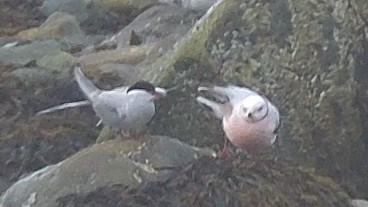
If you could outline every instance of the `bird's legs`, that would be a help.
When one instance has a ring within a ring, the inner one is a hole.
[[[229,153],[227,147],[228,139],[225,135],[224,137],[224,144],[222,150],[221,149],[218,153],[218,157],[221,159],[227,159],[225,158],[229,157]]]
[[[122,140],[126,139],[126,138],[130,137],[130,134],[128,130],[126,131],[125,131],[121,129],[120,129],[117,134],[117,137],[121,139]]]
[[[144,137],[144,133],[142,131],[138,130],[132,130],[131,133],[131,137],[130,135],[131,138],[139,140],[139,139]]]
[[[124,130],[121,130],[121,135],[125,137],[129,137],[130,135],[129,131],[127,129],[126,133]]]
[[[128,138],[129,139],[133,139],[138,140],[144,137],[145,134],[142,131],[138,130],[131,129],[129,130],[120,130],[118,134],[118,137],[123,140]]]

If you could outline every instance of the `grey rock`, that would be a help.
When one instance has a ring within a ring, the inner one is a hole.
[[[140,1],[132,0],[91,0],[91,1],[101,5],[110,10],[117,11],[115,12],[120,12],[125,10],[134,9],[140,10],[146,8],[155,4],[159,1],[157,0],[143,0],[145,1],[139,0]]]
[[[181,0],[181,5],[184,7],[188,9],[199,10],[206,10],[210,8],[217,0]]]
[[[134,65],[140,62],[146,58],[150,53],[156,53],[158,45],[157,44],[149,43],[150,44],[145,44],[137,46],[133,46],[121,48],[119,48],[112,50],[103,50],[93,53],[88,53],[79,57],[75,62],[83,65],[83,69],[86,71],[98,71],[101,66],[108,63],[121,63]]]
[[[9,73],[10,77],[15,77],[26,85],[29,86],[38,85],[44,83],[45,83],[50,80],[52,76],[52,72],[38,68],[19,68]]]
[[[85,37],[84,32],[80,29],[79,25],[76,21],[75,17],[69,14],[61,12],[56,12],[49,16],[49,17],[41,26],[20,32],[17,36],[26,39],[30,39],[30,40],[34,39],[45,38],[56,38],[62,40],[66,43],[74,45],[77,44],[84,44],[86,38]]]
[[[161,41],[165,43],[167,48],[171,46],[190,29],[192,25],[199,16],[199,14],[193,13],[181,7],[173,5],[157,5],[148,9],[141,14],[137,17],[128,25],[117,34],[115,38],[119,48],[129,45],[130,40],[132,31],[133,31],[141,38],[142,44],[154,42]]]
[[[170,73],[177,73],[174,65],[185,59],[192,59],[197,61],[201,61],[201,57],[206,53],[204,50],[208,41],[211,37],[211,34],[216,33],[217,29],[225,24],[227,20],[226,19],[228,12],[234,9],[234,0],[230,0],[228,1],[219,1],[214,5],[213,9],[207,11],[183,37],[175,43],[175,47],[166,52],[166,54],[152,61],[153,62],[146,61],[139,64],[140,70],[135,79],[147,79],[158,83],[173,84],[170,82],[177,81],[171,78],[176,76]],[[197,77],[202,77],[201,70],[198,70]]]
[[[152,80],[161,85],[183,84],[184,86],[173,92],[171,102],[161,107],[166,109],[162,114],[158,113],[151,126],[155,133],[159,134],[163,132],[171,136],[185,138],[187,143],[205,146],[223,145],[223,131],[219,128],[219,124],[200,109],[192,99],[196,96],[198,85],[205,84],[226,84],[244,83],[270,97],[280,109],[282,116],[282,123],[278,141],[272,150],[279,155],[316,168],[320,172],[339,179],[339,173],[351,172],[350,179],[354,185],[361,185],[352,175],[361,173],[362,166],[366,164],[364,157],[365,152],[362,136],[361,113],[355,105],[357,85],[355,75],[360,61],[354,58],[354,53],[363,55],[360,45],[351,46],[344,44],[348,41],[355,42],[360,38],[360,33],[350,29],[361,27],[357,16],[350,14],[349,18],[339,16],[335,17],[329,12],[331,7],[338,11],[345,11],[349,4],[337,5],[333,4],[323,5],[324,9],[307,6],[299,2],[284,1],[283,5],[271,6],[261,14],[269,14],[264,20],[269,23],[260,29],[258,19],[252,17],[260,15],[258,8],[263,8],[268,3],[255,1],[245,4],[238,0],[218,1],[176,45],[174,49],[152,63],[146,65],[140,64],[140,73],[136,78]],[[324,33],[323,22],[314,24],[315,18],[308,15],[316,12],[320,16],[333,18],[338,22],[342,19],[346,20],[343,27],[335,27],[336,33],[328,35]],[[283,22],[279,27],[269,28],[277,15],[289,13],[282,21],[292,23],[293,31],[286,35]],[[313,44],[321,46],[326,45],[325,51],[301,46]],[[287,46],[282,42],[292,40],[294,45]],[[243,20],[232,14],[243,14]],[[195,60],[183,65],[185,59]],[[346,36],[348,40],[338,39]],[[289,68],[284,71],[286,64]],[[238,30],[243,27],[244,31]]]
[[[352,206],[355,207],[368,207],[368,202],[367,200],[359,199],[353,199],[351,202]]]
[[[42,5],[40,9],[43,14],[47,16],[48,16],[57,11],[68,13],[76,17],[76,19],[80,22],[81,22],[85,21],[88,17],[88,13],[86,12],[87,8],[87,2],[84,0],[66,0],[62,1],[52,0],[45,0]]]
[[[109,63],[101,66],[100,69],[101,74],[105,74],[107,73],[117,75],[122,82],[125,83],[134,75],[138,68],[132,65],[126,64]]]
[[[96,45],[100,43],[106,39],[111,38],[111,36],[105,35],[87,35],[86,37],[86,41],[87,45]]]
[[[67,69],[71,67],[73,63],[73,56],[68,53],[61,51],[57,51],[47,54],[38,60],[36,62],[37,65],[42,68],[59,71],[65,69]]]
[[[4,47],[0,48],[0,62],[2,62],[6,64],[12,64],[16,65],[23,66],[33,61],[37,60],[41,58],[47,54],[54,52],[59,51],[61,47],[60,45],[57,41],[53,40],[44,40],[42,41],[35,41],[31,43],[28,44],[11,47]]]
[[[193,10],[207,10],[218,0],[159,0],[159,2],[171,4],[178,4],[184,7],[185,8]]]
[[[216,156],[216,153],[210,149],[193,147],[186,144],[176,139],[165,137],[155,136],[157,137],[152,137],[151,143],[155,143],[153,145],[149,145],[142,150],[137,153],[133,153],[132,158],[136,161],[142,163],[147,163],[155,168],[169,168],[182,167],[186,165],[190,160],[196,159],[205,155],[208,156]]]
[[[7,190],[3,195],[0,201],[0,206],[8,207],[15,206],[35,206],[52,207],[57,206],[57,199],[70,195],[78,193],[86,193],[91,192],[101,187],[117,184],[121,184],[133,187],[137,187],[144,182],[157,181],[165,181],[175,172],[168,168],[174,168],[183,167],[191,161],[204,156],[214,156],[214,152],[209,149],[200,149],[184,144],[173,138],[158,136],[151,136],[142,143],[138,143],[131,140],[122,141],[118,140],[113,140],[104,142],[83,150],[69,158],[57,164],[46,167],[37,171],[18,181]]]
[[[105,22],[105,24],[113,24],[118,21],[119,21],[119,17],[113,12],[109,11],[102,6],[91,1],[87,0],[62,0],[64,1],[56,0],[45,0],[40,8],[42,13],[47,16],[48,16],[57,11],[68,13],[76,17],[77,21],[82,24],[88,24],[103,25],[102,22]],[[101,22],[101,24],[96,24],[97,22]]]

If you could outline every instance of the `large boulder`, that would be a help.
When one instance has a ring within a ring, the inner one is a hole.
[[[91,29],[91,24],[95,28],[94,31],[98,32],[98,30],[102,30],[117,26],[119,22],[126,19],[126,18],[123,14],[120,18],[114,11],[110,11],[100,4],[87,0],[65,0],[61,1],[55,0],[45,0],[39,10],[46,16],[50,16],[55,12],[60,12],[67,13],[75,17],[78,23],[84,28]]]
[[[138,37],[142,43],[162,42],[163,48],[169,48],[189,30],[193,24],[201,14],[202,12],[189,11],[176,5],[155,5],[148,9],[143,12],[133,20],[130,24],[125,27],[117,34],[115,39],[119,47],[125,47],[130,45],[132,31],[137,34]]]
[[[6,65],[10,65],[23,66],[40,59],[44,56],[51,53],[56,52],[61,50],[61,44],[54,40],[44,40],[40,41],[36,41],[12,46],[13,47],[4,47],[4,46],[0,48],[0,62]]]
[[[49,16],[49,17],[43,24],[38,27],[26,30],[18,33],[18,37],[33,40],[31,39],[48,38],[52,38],[61,39],[70,44],[83,44],[85,40],[84,32],[80,29],[79,25],[74,16],[66,13],[60,12],[56,12]]]
[[[119,12],[129,9],[137,9],[139,10],[144,9],[157,3],[158,3],[158,0],[147,0],[143,1],[129,0],[92,0],[92,2],[99,4],[110,10],[114,11]]]
[[[137,188],[131,188],[125,185],[115,185],[98,189],[92,192],[69,195],[64,197],[59,200],[59,206],[77,207],[78,206],[98,207],[111,206],[141,207],[156,206],[168,207],[185,206],[202,206],[206,207],[215,206],[230,206],[234,207],[255,206],[271,207],[278,206],[309,206],[332,207],[350,207],[350,199],[343,190],[330,179],[325,177],[317,176],[314,173],[281,160],[276,161],[272,158],[263,158],[256,161],[252,160],[239,161],[238,159],[222,160],[217,160],[208,157],[204,157],[191,163],[186,167],[176,170],[176,174],[166,182],[153,182],[142,185]],[[266,169],[273,169],[269,171]]]
[[[33,173],[19,180],[4,193],[0,201],[0,206],[8,207],[29,205],[30,206],[40,206],[49,207],[58,206],[58,201],[64,197],[75,194],[86,194],[101,188],[116,185],[123,185],[135,188],[144,183],[152,182],[165,181],[175,174],[175,170],[184,166],[196,159],[205,156],[213,156],[214,152],[208,149],[203,149],[192,147],[172,138],[159,136],[151,136],[137,141],[127,140],[123,142],[119,140],[114,140],[95,145],[91,147],[81,151],[67,159],[57,164],[48,166]]]
[[[356,57],[363,52],[360,42],[364,38],[360,30],[364,24],[353,8],[359,7],[357,3],[352,3],[353,7],[345,1],[322,1],[316,4],[298,1],[265,1],[261,2],[230,0],[228,1],[218,1],[176,45],[174,49],[153,62],[141,64],[141,73],[136,77],[149,79],[163,85],[181,85],[180,89],[174,92],[168,103],[162,107],[168,110],[157,116],[152,128],[155,133],[164,133],[180,138],[191,144],[215,146],[223,140],[219,122],[205,115],[194,99],[198,85],[202,83],[224,84],[241,82],[269,96],[280,108],[282,125],[275,148],[278,155],[290,158],[302,163],[316,167],[320,173],[327,174],[337,179],[353,177],[346,172],[361,173],[360,167],[364,166],[362,154],[364,153],[359,109],[354,105],[356,97],[356,82],[354,78],[356,66],[359,61]],[[160,77],[152,74],[161,73]]]

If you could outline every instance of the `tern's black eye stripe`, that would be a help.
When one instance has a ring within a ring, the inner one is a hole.
[[[154,92],[155,90],[155,86],[150,83],[146,81],[141,80],[136,82],[133,85],[128,88],[127,93],[132,90],[141,89],[139,90],[144,90],[148,92]]]

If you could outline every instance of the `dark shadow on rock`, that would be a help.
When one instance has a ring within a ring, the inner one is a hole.
[[[367,161],[368,157],[368,69],[367,71],[368,65],[368,38],[362,38],[361,43],[363,49],[362,53],[358,53],[354,54],[354,58],[356,62],[355,80],[357,81],[357,100],[356,107],[359,108],[362,127],[363,132],[362,133],[362,138],[364,142],[365,150],[365,157]],[[353,189],[349,189],[351,194],[357,197],[368,198],[368,177],[366,176],[368,173],[368,163],[365,162],[363,166],[358,166],[357,169],[360,169],[359,172],[364,180],[359,179],[359,185],[355,186],[349,186]],[[366,36],[365,35],[362,27],[362,36]],[[366,22],[366,27],[368,26],[368,22]]]
[[[20,179],[5,192],[0,199],[0,206],[20,206],[24,205],[49,206],[55,206],[58,200],[64,197],[74,194],[83,193],[87,194],[96,190],[96,189],[117,184],[125,185],[136,188],[145,183],[162,181],[166,181],[175,174],[175,169],[185,166],[193,160],[199,159],[204,156],[214,156],[214,152],[210,149],[192,147],[173,138],[161,136],[147,136],[138,140],[113,140],[94,145],[79,152],[56,164],[47,166]],[[30,196],[37,196],[35,200],[29,199]]]
[[[39,26],[43,21],[46,17],[38,11],[38,7],[42,4],[43,0],[31,0],[27,1],[19,0],[2,0],[0,3],[0,11],[1,15],[0,28],[0,36],[7,35],[12,35],[22,30],[35,26]]]
[[[1,130],[0,137],[0,176],[7,185],[8,188],[13,183],[23,176],[29,173],[51,164],[54,164],[66,158],[91,144],[95,141],[94,139],[97,135],[97,131],[93,130],[89,125],[82,122],[60,119],[47,118],[43,119],[31,119],[27,121],[22,120],[18,121],[13,125],[9,125],[9,127]],[[5,189],[0,189],[2,193]]]
[[[98,120],[94,118],[93,110],[88,107],[66,111],[61,111],[54,114],[35,117],[34,113],[39,110],[65,102],[81,100],[82,96],[75,83],[71,85],[68,78],[57,78],[53,77],[45,82],[40,82],[35,86],[31,87],[23,81],[16,78],[9,78],[3,77],[3,72],[0,76],[0,136],[0,193],[21,177],[29,173],[48,165],[56,163],[79,151],[94,142],[99,129],[94,126]],[[7,71],[7,68],[0,66],[3,70]]]

